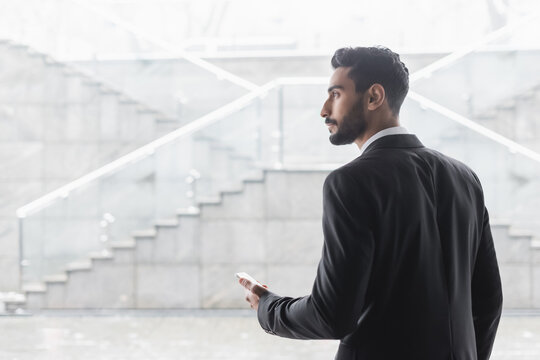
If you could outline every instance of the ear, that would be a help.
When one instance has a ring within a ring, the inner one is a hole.
[[[367,109],[372,111],[375,110],[381,106],[385,100],[385,91],[383,86],[379,84],[375,83],[377,84],[374,84],[366,91],[367,95]]]

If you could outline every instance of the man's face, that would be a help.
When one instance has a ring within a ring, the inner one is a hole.
[[[335,145],[350,144],[366,132],[367,124],[362,103],[362,93],[356,93],[354,81],[348,77],[349,68],[340,67],[335,70],[330,80],[330,85],[328,89],[328,98],[325,102],[321,111],[321,115],[324,119],[331,134],[329,138],[330,142]]]

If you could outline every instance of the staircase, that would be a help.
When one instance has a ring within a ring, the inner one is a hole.
[[[84,201],[77,206],[69,203],[45,211],[47,216],[67,212],[74,219],[58,216],[63,234],[72,234],[68,239],[34,231],[38,235],[48,235],[47,246],[79,251],[99,236],[90,227],[97,214],[110,206],[117,217],[116,229],[103,248],[96,246],[78,261],[55,259],[62,266],[56,271],[39,271],[27,278],[23,286],[24,296],[4,301],[9,310],[24,308],[30,311],[46,309],[148,309],[203,308],[246,308],[233,274],[238,271],[246,271],[269,284],[275,292],[292,296],[301,296],[310,292],[322,246],[320,223],[322,206],[321,189],[328,170],[267,170],[260,174],[261,164],[273,164],[277,154],[256,154],[259,147],[270,153],[280,140],[289,153],[284,155],[286,160],[305,161],[298,154],[307,154],[313,164],[327,154],[319,141],[297,141],[312,113],[304,115],[304,90],[290,93],[298,106],[287,105],[288,117],[283,118],[278,109],[283,93],[274,88],[263,104],[253,104],[251,112],[238,117],[237,112],[216,126],[211,136],[198,134],[164,146],[170,148],[148,156],[154,158],[125,168],[126,173],[111,175],[119,180],[111,184],[102,179],[91,191],[80,191]],[[530,196],[531,192],[518,193],[522,179],[536,186],[534,169],[530,166],[521,166],[508,149],[447,119],[408,106],[405,118],[410,118],[413,129],[426,144],[457,158],[471,160],[472,168],[481,170],[487,195]],[[502,273],[506,308],[540,308],[538,243],[530,233],[519,233],[506,222],[493,221],[492,227]],[[236,147],[241,141],[252,142],[245,151],[240,153]],[[488,208],[500,210],[505,207],[487,198]],[[284,127],[280,129],[269,123],[278,118]],[[90,203],[99,197],[95,208],[80,205]],[[187,202],[183,194],[191,194]]]
[[[515,141],[535,151],[540,152],[540,83],[523,92],[505,100],[494,108],[484,112],[479,113],[473,117],[478,123],[488,128],[506,136]]]
[[[26,46],[7,41],[0,41],[0,162],[2,169],[0,176],[0,240],[9,250],[0,254],[0,266],[5,269],[4,275],[0,275],[0,290],[9,290],[17,287],[16,281],[18,270],[17,224],[14,218],[15,210],[20,206],[113,160],[172,130],[171,124],[177,125],[176,119],[171,119],[116,90],[107,84],[87,75],[74,67],[57,61]]]
[[[24,303],[8,303],[11,310],[23,306],[28,310],[50,309],[177,308],[244,308],[234,276],[234,272],[247,271],[272,284],[273,289],[299,294],[309,290],[315,275],[317,262],[322,248],[322,234],[320,230],[321,188],[328,171],[295,172],[291,171],[268,171],[260,178],[245,179],[240,190],[221,192],[218,201],[199,201],[198,209],[178,210],[174,218],[159,220],[149,229],[132,232],[130,239],[110,243],[110,250],[91,254],[86,259],[67,265],[65,272],[44,277],[43,283],[26,284],[23,288],[26,298]],[[291,271],[298,275],[293,278],[285,275]]]
[[[261,177],[242,181],[242,188],[237,191],[221,192],[218,201],[198,201],[198,208],[190,210],[178,210],[174,218],[157,220],[151,228],[133,232],[128,240],[111,243],[110,250],[89,254],[87,259],[67,265],[65,272],[45,277],[43,283],[24,285],[25,299],[7,302],[7,310],[23,308],[30,312],[46,309],[177,309],[200,308],[245,308],[243,297],[234,277],[234,272],[245,271],[268,284],[275,292],[290,296],[300,296],[310,293],[323,243],[320,221],[322,213],[321,188],[328,171],[286,171],[268,170]],[[492,227],[502,278],[507,309],[540,308],[540,244],[534,241],[531,234],[518,233],[507,224],[494,221]]]

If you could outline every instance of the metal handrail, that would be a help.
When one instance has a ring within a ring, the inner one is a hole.
[[[154,153],[158,148],[167,144],[174,140],[204,128],[221,119],[248,106],[254,100],[260,97],[264,97],[268,92],[277,85],[277,81],[272,81],[226,105],[199,118],[119,158],[53,191],[17,209],[16,212],[18,218],[23,218],[32,213],[41,209],[51,202],[58,198],[64,198],[68,196],[70,192],[95,180],[105,175],[113,173],[126,165],[144,158]]]
[[[517,22],[506,25],[488,34],[472,44],[467,46],[437,60],[421,69],[410,75],[409,82],[411,84],[423,78],[429,77],[435,72],[453,63],[467,55],[475,51],[482,46],[501,37],[510,33],[520,27],[531,22],[539,17],[539,14],[531,14]]]
[[[326,84],[328,80],[324,77],[290,77],[275,79],[260,87],[255,85],[251,92],[212,112],[154,141],[123,156],[116,160],[17,209],[16,213],[18,218],[24,218],[29,214],[42,208],[55,199],[68,196],[71,191],[107,174],[112,173],[127,164],[145,157],[151,154],[159,147],[182,136],[201,129],[248,105],[256,98],[262,96],[279,85],[293,85]],[[539,154],[458,114],[453,112],[439,104],[410,91],[410,98],[423,104],[459,123],[506,146],[512,151],[520,152],[524,155],[537,161]],[[479,47],[510,32],[536,18],[539,14],[534,14],[514,24],[508,25],[489,34],[479,41],[444,57],[410,75],[410,82],[416,81],[458,60],[475,50],[474,46]],[[120,25],[140,37],[157,44],[168,50],[172,51],[170,45],[160,40],[154,39],[142,34],[130,24],[126,23],[110,14],[106,14],[78,0],[71,0]],[[225,77],[234,75],[226,72],[221,74]],[[218,67],[214,67],[221,71],[225,71]]]
[[[421,105],[431,109],[460,124],[479,134],[507,147],[512,152],[521,154],[535,161],[540,163],[540,153],[534,151],[502,135],[479,124],[474,121],[455,112],[434,101],[427,98],[413,91],[409,91],[408,96],[411,99],[417,102]]]
[[[279,78],[240,98],[144,146],[133,151],[106,165],[80,178],[17,209],[17,217],[22,218],[44,207],[51,202],[58,198],[67,197],[71,191],[89,183],[105,175],[110,174],[124,166],[153,154],[156,149],[169,143],[174,140],[204,128],[222,119],[227,116],[248,106],[256,99],[264,96],[274,88],[284,85],[322,85],[327,84],[327,78],[319,77]],[[513,152],[519,153],[535,161],[540,162],[540,154],[459,114],[431,100],[412,91],[409,91],[409,98],[433,110],[483,136],[489,138],[506,147]]]

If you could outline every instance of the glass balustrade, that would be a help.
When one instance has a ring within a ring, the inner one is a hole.
[[[286,82],[270,87],[238,110],[217,117],[214,122],[170,139],[125,164],[55,199],[21,218],[22,270],[24,282],[42,281],[43,276],[60,272],[71,262],[88,257],[89,252],[108,251],[116,241],[130,240],[133,231],[151,228],[156,220],[174,218],[179,209],[197,209],[200,203],[219,200],[220,191],[241,189],[243,179],[261,175],[261,169],[294,167],[315,168],[325,165],[339,166],[359,156],[355,145],[337,147],[330,144],[324,119],[320,117],[320,110],[326,98],[326,79],[314,81]],[[540,164],[517,147],[499,139],[487,130],[457,120],[458,113],[442,114],[440,109],[411,95],[402,108],[401,121],[411,132],[416,133],[425,145],[455,158],[470,166],[478,175],[484,187],[486,202],[492,219],[503,220],[518,228],[540,232],[540,224],[535,215],[540,206]],[[414,85],[411,90],[417,92],[426,89]]]
[[[503,127],[504,120],[499,121],[494,118],[504,116],[505,111],[513,111],[517,102],[526,101],[536,93],[540,91],[540,55],[539,42],[534,43],[530,42],[530,35],[538,32],[538,21],[530,20],[517,23],[515,27],[478,47],[473,51],[456,60],[451,62],[432,72],[423,72],[424,76],[411,84],[411,89],[462,115],[472,118],[496,130],[506,132],[505,136],[513,137],[511,130]]]
[[[521,153],[490,138],[483,133],[475,131],[437,112],[414,100],[408,99],[404,104],[401,117],[403,125],[416,134],[425,146],[432,148],[456,159],[468,165],[478,176],[484,189],[485,201],[493,221],[499,221],[507,223],[518,229],[531,231],[536,234],[540,234],[540,220],[536,214],[540,208],[540,156],[536,160]]]
[[[261,178],[260,163],[262,158],[275,162],[276,155],[270,150],[264,151],[261,146],[261,135],[264,127],[269,129],[274,125],[263,114],[267,106],[275,106],[272,100],[276,91],[267,93],[266,102],[256,99],[241,109],[199,130],[187,134],[141,154],[126,164],[39,206],[20,219],[23,284],[42,281],[44,275],[58,274],[65,270],[68,264],[89,258],[89,254],[97,252],[107,254],[115,243],[130,240],[133,231],[151,229],[156,220],[174,218],[178,212],[193,212],[200,202],[219,200],[220,191],[241,189],[243,179],[256,177]],[[267,143],[274,141],[270,136]]]

